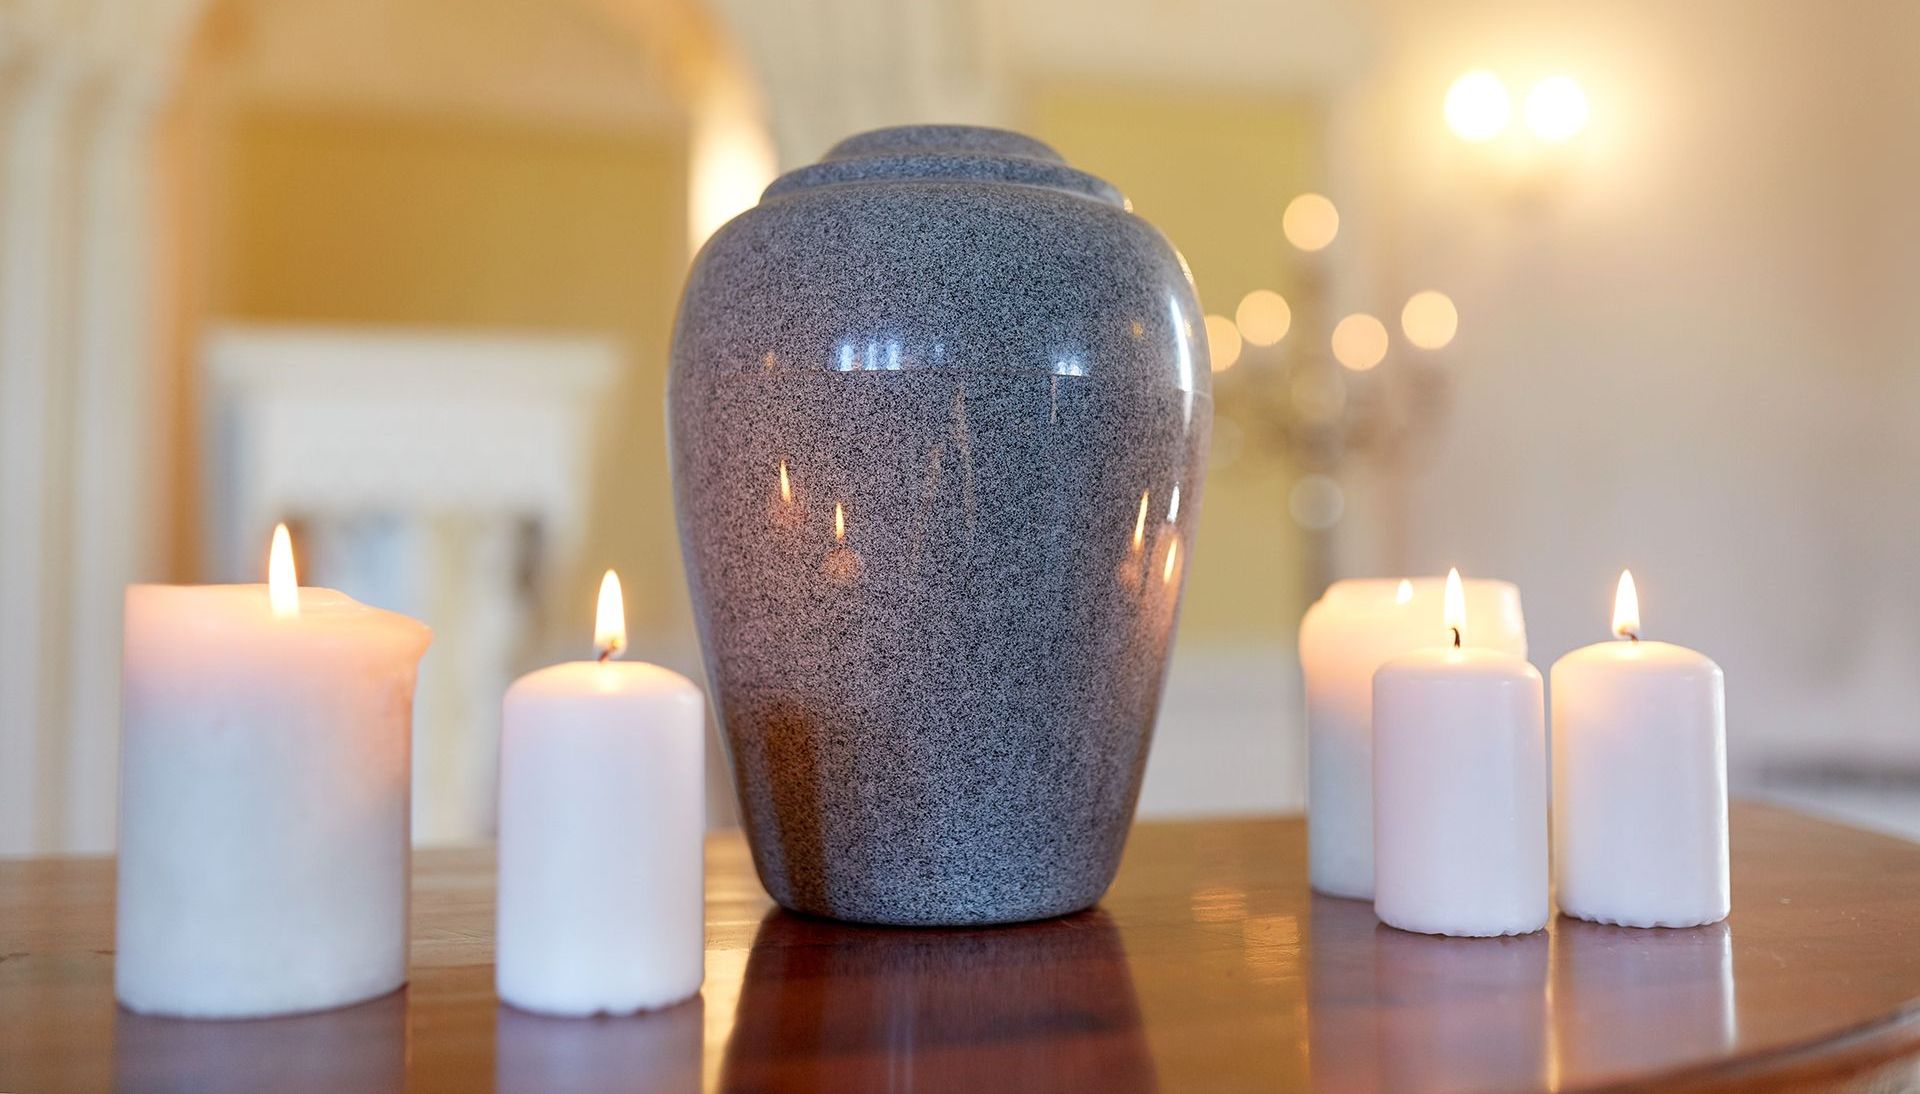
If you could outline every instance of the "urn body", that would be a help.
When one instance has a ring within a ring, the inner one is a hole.
[[[916,127],[863,134],[771,185],[761,203],[720,230],[695,260],[676,324],[667,407],[680,537],[705,660],[757,869],[771,895],[792,910],[868,923],[946,925],[1021,921],[1072,912],[1096,903],[1112,879],[1138,797],[1198,512],[1211,419],[1208,355],[1191,281],[1175,251],[1104,182],[1069,167],[1047,146],[1009,132],[961,127]]]

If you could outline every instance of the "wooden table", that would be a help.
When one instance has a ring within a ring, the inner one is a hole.
[[[0,861],[0,1090],[547,1091],[628,1089],[1179,1090],[1586,1088],[1650,1080],[1693,1089],[1920,1083],[1920,846],[1771,808],[1739,804],[1734,810],[1734,916],[1727,924],[1685,931],[1636,931],[1561,920],[1546,934],[1507,940],[1445,940],[1381,928],[1366,905],[1308,895],[1303,824],[1298,818],[1139,825],[1117,883],[1099,910],[1043,924],[971,931],[886,930],[807,920],[772,910],[735,834],[711,841],[706,989],[701,999],[647,1018],[592,1021],[545,1020],[499,1007],[492,993],[490,852],[422,852],[417,862],[413,982],[407,991],[354,1008],[301,1018],[229,1023],[163,1021],[118,1012],[111,998],[111,862],[99,858]]]

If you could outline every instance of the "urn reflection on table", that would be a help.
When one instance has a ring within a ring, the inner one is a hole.
[[[1062,915],[1097,902],[1116,871],[1145,764],[1200,498],[1211,416],[1208,361],[1191,281],[1175,251],[1105,182],[1068,166],[1045,144],[1001,130],[929,125],[864,133],[771,184],[760,205],[722,228],[695,261],[676,326],[668,404],[679,529],[704,653],[757,869],[772,896],[794,911],[881,924],[980,924]]]

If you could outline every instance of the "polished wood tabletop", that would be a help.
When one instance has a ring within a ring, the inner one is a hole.
[[[421,852],[416,863],[412,985],[361,1007],[296,1018],[224,1023],[151,1019],[116,1010],[112,998],[112,864],[103,858],[0,861],[0,1091],[133,1090],[139,1091],[1002,1090],[1267,1090],[1582,1089],[1651,1084],[1690,1089],[1914,1088],[1920,1074],[1920,846],[1751,803],[1733,810],[1734,916],[1706,929],[1641,931],[1560,920],[1545,934],[1502,940],[1453,940],[1405,934],[1379,925],[1366,904],[1311,896],[1306,888],[1304,823],[1297,818],[1139,824],[1115,886],[1098,909],[1052,922],[979,930],[876,929],[805,919],[772,909],[734,833],[709,843],[707,978],[701,998],[658,1014],[619,1020],[547,1020],[499,1006],[492,991],[492,857],[488,850]]]

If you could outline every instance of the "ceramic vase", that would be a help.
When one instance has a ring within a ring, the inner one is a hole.
[[[1199,507],[1211,418],[1210,373],[1201,317],[1183,260],[1110,184],[1069,166],[1047,145],[1009,131],[931,125],[866,132],[772,183],[759,205],[720,229],[695,259],[677,319],[667,405],[681,544],[706,664],[759,877],[779,904],[799,912],[873,924],[958,925],[1021,921],[1068,913],[1095,904],[1113,879],[1139,793]]]

